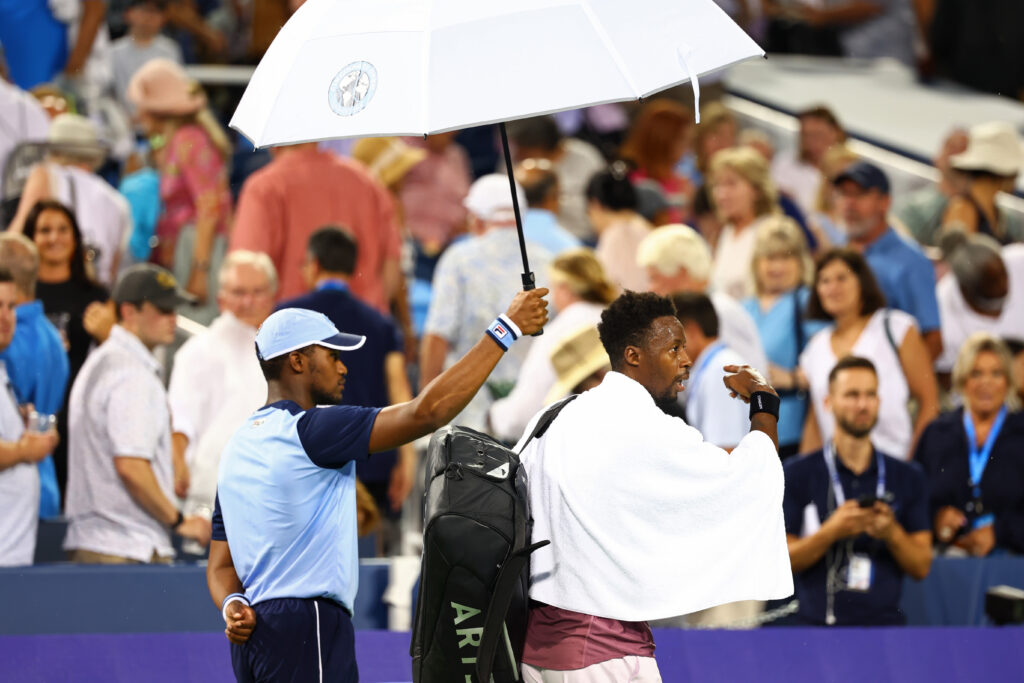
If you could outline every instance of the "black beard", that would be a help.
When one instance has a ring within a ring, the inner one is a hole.
[[[341,397],[332,395],[325,392],[321,392],[314,389],[311,391],[311,395],[314,405],[340,405],[341,401]]]

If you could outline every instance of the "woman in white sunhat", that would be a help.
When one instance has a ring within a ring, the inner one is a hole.
[[[967,151],[951,157],[950,161],[953,168],[967,176],[968,182],[966,191],[950,199],[942,221],[942,232],[959,229],[969,233],[988,234],[1004,244],[1024,241],[1024,223],[1002,213],[997,205],[996,198],[1000,192],[1013,192],[1017,176],[1024,165],[1024,144],[1014,126],[1008,123],[994,122],[975,126],[970,131]]]

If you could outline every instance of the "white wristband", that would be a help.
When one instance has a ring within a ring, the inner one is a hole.
[[[246,606],[250,606],[248,599],[242,594],[238,593],[234,593],[227,596],[222,604],[222,616],[226,624],[228,620],[226,609],[231,603],[237,601],[244,603]]]
[[[524,335],[518,326],[511,320],[511,318],[504,314],[500,314],[497,318],[508,326],[513,333],[516,339],[520,338]]]

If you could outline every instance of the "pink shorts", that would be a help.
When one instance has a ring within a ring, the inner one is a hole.
[[[538,669],[528,664],[522,664],[524,683],[663,683],[654,657],[630,656],[609,660],[580,669],[564,671],[549,669]]]

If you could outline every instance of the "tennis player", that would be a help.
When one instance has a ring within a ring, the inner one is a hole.
[[[546,288],[518,293],[506,313],[495,320],[472,349],[410,401],[381,409],[339,405],[347,373],[341,354],[360,347],[366,339],[342,333],[322,314],[295,308],[275,312],[260,326],[255,348],[268,384],[268,399],[231,438],[221,458],[207,578],[210,594],[224,615],[235,677],[240,682],[321,682],[354,683],[358,678],[351,618],[358,582],[355,463],[365,461],[372,453],[391,449],[439,429],[463,410],[516,339],[541,330],[547,319]]]

